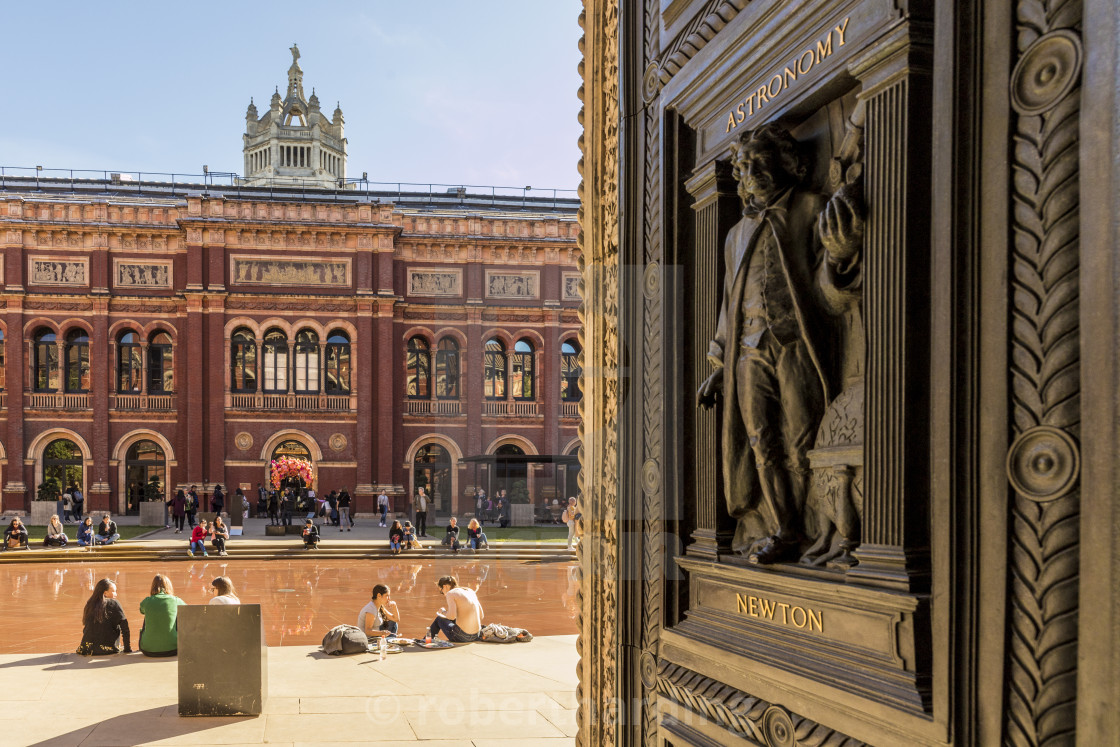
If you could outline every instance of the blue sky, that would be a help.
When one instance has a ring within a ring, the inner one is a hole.
[[[476,0],[472,2],[393,0],[294,2],[90,2],[13,3],[3,11],[5,34],[0,50],[7,110],[0,129],[0,165],[131,171],[200,173],[204,163],[215,171],[240,171],[245,110],[252,95],[262,114],[276,85],[284,92],[292,42],[299,43],[306,95],[314,88],[328,117],[339,100],[346,120],[350,177],[367,171],[371,181],[485,185],[572,189],[578,184],[579,0]]]

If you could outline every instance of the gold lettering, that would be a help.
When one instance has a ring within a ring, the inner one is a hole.
[[[748,114],[753,114],[755,106],[755,94],[752,93],[750,97],[748,97],[747,102],[749,106],[748,109]]]
[[[815,63],[813,50],[809,49],[804,52],[798,60],[797,67],[799,74],[805,74],[810,71],[814,64]],[[803,66],[802,64],[806,57],[808,57],[808,66]]]
[[[729,113],[728,123],[725,132],[729,132],[738,125],[735,123],[734,113]]]
[[[744,122],[745,116],[743,109],[744,104],[740,103],[737,107],[736,111],[737,115],[737,122]]]
[[[761,109],[761,105],[763,101],[770,101],[767,97],[767,90],[766,86],[762,86],[755,92],[758,98],[759,104],[759,109]]]
[[[798,628],[804,628],[806,624],[806,614],[804,608],[797,606],[793,606],[791,609],[790,617],[794,626]],[[798,622],[798,613],[800,613],[801,620]]]
[[[845,18],[841,25],[839,25],[834,29],[838,32],[839,38],[839,42],[838,46],[843,46],[845,42],[845,36],[846,28],[850,19],[851,18]]]
[[[749,606],[749,610],[748,614],[753,617],[758,617],[756,610],[756,603],[758,602],[758,598],[754,596],[748,597]]]
[[[756,618],[768,619],[780,624],[823,633],[823,611],[816,610],[749,594],[736,594],[736,603],[737,613]],[[781,611],[780,619],[775,619],[775,611]]]
[[[815,624],[817,630],[823,633],[823,611],[815,611],[810,608],[808,611],[809,617],[809,628],[811,632]]]
[[[746,604],[743,596],[739,594],[736,594],[737,600],[737,614],[744,614],[746,609]]]
[[[776,605],[772,600],[764,599],[760,599],[761,609],[764,616],[770,619],[773,619],[773,615]]]
[[[781,75],[777,74],[770,80],[767,88],[770,98],[773,99],[783,90],[783,79]],[[773,85],[776,80],[778,84],[777,92],[773,89]]]
[[[782,623],[787,625],[786,611],[789,606],[787,603],[779,602],[778,606],[782,611]]]
[[[787,66],[785,67],[783,72],[784,76],[784,88],[789,88],[791,80],[796,80],[797,74],[794,70]]]
[[[816,54],[816,62],[819,63],[826,57],[831,55],[832,51],[832,42],[831,31],[825,41],[817,41]]]

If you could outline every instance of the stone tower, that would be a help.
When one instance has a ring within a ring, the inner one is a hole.
[[[271,99],[269,109],[260,118],[252,99],[246,113],[246,131],[244,135],[244,185],[257,186],[269,183],[324,188],[336,188],[345,184],[346,168],[346,139],[344,135],[344,118],[340,108],[336,106],[331,119],[324,118],[314,89],[309,99],[304,97],[303,72],[298,63],[300,53],[297,45],[290,48],[293,60],[288,72],[288,82],[286,96],[282,100],[277,88]]]

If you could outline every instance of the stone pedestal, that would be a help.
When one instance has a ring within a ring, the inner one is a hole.
[[[178,711],[180,716],[233,716],[260,715],[267,699],[267,650],[265,646],[260,605],[189,605],[178,608]]]

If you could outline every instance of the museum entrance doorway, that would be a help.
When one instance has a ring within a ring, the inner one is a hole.
[[[435,511],[439,513],[447,513],[454,510],[452,505],[451,460],[446,448],[434,443],[428,443],[418,449],[413,461],[413,495],[422,486],[434,504]]]
[[[165,499],[166,471],[166,458],[162,448],[152,440],[140,440],[130,446],[126,454],[125,467],[126,502],[124,511],[128,515],[138,515],[140,511],[140,503],[144,501],[156,501]]]

